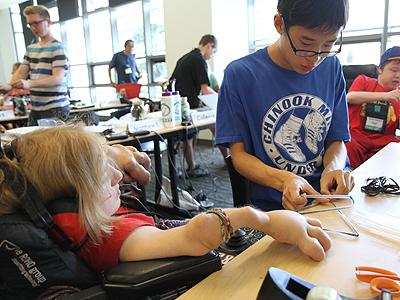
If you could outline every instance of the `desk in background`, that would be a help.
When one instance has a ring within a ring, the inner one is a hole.
[[[394,243],[382,240],[360,229],[360,237],[356,238],[348,236],[330,234],[332,241],[332,247],[326,254],[325,259],[321,262],[316,262],[304,254],[295,246],[277,242],[268,236],[263,238],[224,266],[222,270],[215,272],[178,298],[178,300],[211,299],[234,299],[243,300],[256,299],[259,290],[270,267],[275,267],[286,271],[315,285],[332,287],[344,296],[359,299],[371,299],[377,295],[369,291],[369,284],[358,281],[355,275],[355,267],[364,265],[384,268],[399,273],[400,267],[399,247]],[[400,211],[400,196],[388,195],[381,194],[375,197],[367,197],[360,189],[368,177],[384,176],[393,178],[396,182],[400,182],[400,143],[391,143],[363,164],[353,171],[355,186],[351,194],[355,201],[355,207],[342,211],[351,219],[352,213],[359,209],[380,214],[390,212]],[[309,215],[321,220],[324,228],[351,231],[337,212],[327,212]]]
[[[114,109],[120,109],[124,108],[129,107],[132,105],[130,104],[113,104],[115,105],[99,106],[85,107],[77,109],[71,108],[70,113],[70,115],[75,115],[81,112],[93,111],[97,112],[98,111]],[[15,124],[19,126],[25,126],[28,119],[29,112],[28,115],[24,116],[17,116],[9,118],[1,118],[0,120],[0,124],[11,123]]]
[[[161,182],[162,178],[162,164],[160,146],[159,142],[165,139],[168,143],[167,149],[170,156],[168,160],[170,182],[171,184],[171,190],[173,202],[177,208],[172,211],[181,217],[188,217],[187,212],[179,210],[178,180],[176,171],[175,151],[174,147],[176,138],[187,133],[194,133],[206,129],[215,127],[215,119],[209,119],[205,121],[197,122],[186,127],[181,125],[173,127],[160,129],[156,130],[157,134],[154,131],[146,135],[138,136],[139,141],[142,142],[153,141],[154,143],[155,171]],[[130,137],[126,139],[109,141],[108,145],[121,144],[125,146],[133,146],[139,149],[139,144],[134,137]],[[161,187],[158,181],[156,181],[156,196],[155,202],[157,199],[157,195],[160,193]],[[124,132],[127,128],[112,128],[116,132]],[[144,190],[145,187],[140,187]]]

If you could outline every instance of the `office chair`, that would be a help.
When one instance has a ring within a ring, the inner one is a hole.
[[[344,65],[342,66],[343,72],[346,82],[346,93],[347,93],[353,82],[356,77],[360,75],[365,75],[372,78],[378,78],[379,74],[378,71],[378,67],[374,64],[366,64],[364,65]]]
[[[251,204],[250,193],[250,180],[246,178],[242,175],[234,168],[230,154],[225,159],[227,165],[232,188],[234,207],[240,207]]]

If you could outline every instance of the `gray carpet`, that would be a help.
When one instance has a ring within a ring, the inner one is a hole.
[[[179,187],[185,190],[189,190],[188,186],[193,186],[194,190],[192,193],[201,192],[207,195],[209,201],[213,202],[215,207],[233,207],[232,193],[228,170],[228,169],[225,165],[222,155],[217,147],[212,147],[212,142],[203,140],[204,141],[199,141],[195,151],[195,158],[196,164],[200,164],[203,169],[209,169],[211,175],[189,180],[181,176],[179,180]],[[156,177],[153,170],[151,168],[151,182],[145,187],[147,199],[155,201],[155,187]],[[165,150],[162,157],[163,165],[163,172],[164,176],[169,177],[168,162],[168,154]],[[181,171],[187,168],[186,163],[182,167],[182,155],[176,154],[176,169]],[[154,158],[151,154],[150,156],[154,166]]]

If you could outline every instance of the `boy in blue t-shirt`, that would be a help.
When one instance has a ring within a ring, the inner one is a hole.
[[[329,194],[338,195],[349,193],[355,184],[350,173],[344,170],[346,159],[346,150],[344,142],[350,140],[344,79],[339,61],[335,55],[340,52],[342,43],[342,33],[348,18],[348,0],[278,0],[278,12],[274,17],[274,25],[280,37],[274,44],[229,64],[226,70],[219,94],[216,127],[216,144],[230,148],[233,165],[238,172],[251,180],[251,199],[254,205],[264,210],[285,209],[293,210],[305,206],[309,200],[301,195]],[[330,200],[324,198],[317,201],[326,202]]]

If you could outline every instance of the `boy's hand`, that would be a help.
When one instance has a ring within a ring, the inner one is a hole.
[[[347,195],[353,188],[355,184],[353,177],[349,171],[339,170],[335,170],[333,171],[323,172],[321,176],[320,182],[321,188],[321,194],[328,195]]]
[[[396,102],[400,102],[400,90],[392,90],[392,91],[385,93],[387,97],[386,101],[395,100]]]
[[[282,204],[285,209],[290,210],[295,210],[299,208],[303,207],[307,204],[308,200],[300,195],[304,194],[315,195],[319,194],[307,181],[307,180],[301,177],[287,171],[287,178],[283,181],[284,183],[282,194]]]
[[[12,88],[21,89],[30,89],[31,85],[30,86],[30,81],[21,79],[17,80],[11,84]]]

